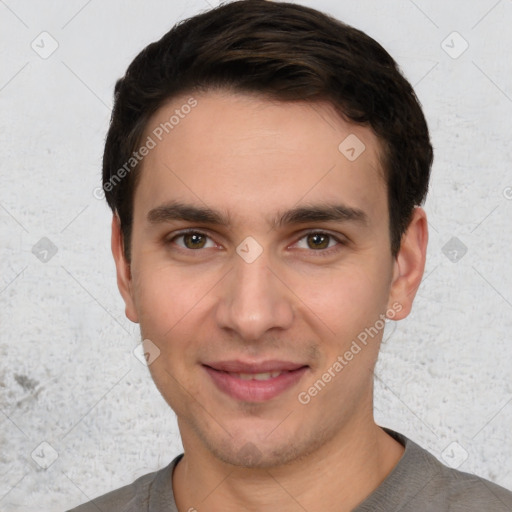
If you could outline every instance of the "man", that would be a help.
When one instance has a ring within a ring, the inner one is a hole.
[[[115,104],[104,153],[103,187],[113,212],[112,249],[128,319],[139,324],[150,371],[161,394],[176,413],[185,452],[164,468],[80,507],[76,511],[227,511],[232,510],[327,511],[512,511],[512,493],[481,478],[447,468],[405,436],[377,425],[373,417],[373,373],[386,320],[406,318],[423,275],[428,234],[424,203],[433,156],[427,125],[413,90],[385,50],[365,34],[312,9],[288,3],[241,0],[188,19],[141,52],[115,87]]]

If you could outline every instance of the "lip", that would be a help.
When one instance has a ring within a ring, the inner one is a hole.
[[[308,366],[289,362],[273,360],[256,363],[248,363],[240,361],[225,361],[203,364],[204,368],[218,389],[236,400],[248,402],[264,402],[277,396],[296,385],[309,368]],[[264,380],[243,380],[232,373],[268,373],[275,371],[283,371],[280,375]]]
[[[246,362],[239,360],[227,360],[223,361],[211,362],[204,363],[204,365],[220,371],[242,373],[260,373],[276,371],[293,371],[305,366],[304,364],[289,362],[291,361],[273,360],[269,360],[258,362]]]

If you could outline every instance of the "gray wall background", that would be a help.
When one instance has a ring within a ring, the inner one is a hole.
[[[109,243],[110,212],[92,193],[100,183],[100,161],[111,108],[114,83],[142,47],[163,35],[175,22],[214,5],[213,0],[174,1],[60,0],[41,2],[2,0],[0,4],[1,187],[0,192],[0,511],[65,510],[167,464],[182,449],[175,418],[152,383],[148,370],[132,353],[138,341],[138,329],[125,318],[123,304],[117,290]],[[393,0],[388,2],[319,0],[300,2],[330,13],[372,35],[394,56],[417,91],[431,129],[435,155],[432,183],[426,207],[430,223],[430,240],[426,273],[410,318],[389,325],[376,372],[376,421],[406,434],[447,464],[477,474],[512,489],[512,335],[512,227],[512,147],[510,143],[512,111],[512,1]]]

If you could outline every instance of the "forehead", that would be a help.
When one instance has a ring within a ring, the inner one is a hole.
[[[380,142],[371,128],[344,121],[328,103],[272,101],[261,96],[223,91],[185,95],[175,98],[159,109],[148,123],[142,140],[153,147],[143,159],[141,175],[135,196],[135,212],[141,214],[158,205],[170,200],[199,204],[249,217],[257,213],[271,213],[295,206],[301,202],[341,202],[352,207],[365,209],[369,215],[381,215],[387,203],[386,187],[380,159]]]

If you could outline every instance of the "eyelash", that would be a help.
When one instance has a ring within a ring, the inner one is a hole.
[[[316,253],[316,256],[322,257],[331,255],[331,253],[340,250],[340,246],[346,246],[347,242],[328,232],[317,230],[313,230],[305,233],[299,238],[295,244],[307,237],[311,235],[323,235],[329,237],[330,241],[333,240],[337,242],[337,246],[332,247],[325,249],[308,249],[308,252]],[[188,234],[195,234],[203,236],[211,240],[211,237],[205,232],[195,229],[189,229],[178,232],[164,242],[167,246],[174,243],[175,240]],[[179,250],[184,251],[188,253],[199,252],[201,248],[197,249],[189,249],[184,247],[178,246]]]

